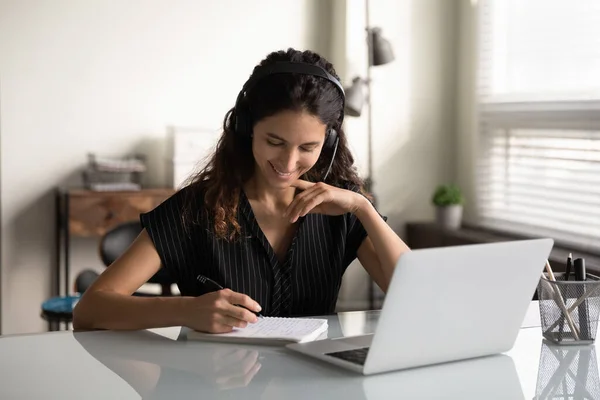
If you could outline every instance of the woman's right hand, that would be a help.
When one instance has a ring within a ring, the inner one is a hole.
[[[203,332],[214,333],[224,333],[232,331],[234,327],[242,328],[246,327],[248,323],[255,323],[258,319],[256,315],[250,310],[258,312],[262,309],[259,304],[248,296],[244,294],[235,292],[229,289],[223,289],[218,291],[212,292],[193,298],[191,298],[184,312],[184,325],[192,329]]]

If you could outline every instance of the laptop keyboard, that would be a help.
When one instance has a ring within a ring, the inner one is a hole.
[[[348,361],[360,365],[364,365],[366,358],[368,353],[369,347],[361,348],[343,351],[333,352],[324,354],[326,355]]]

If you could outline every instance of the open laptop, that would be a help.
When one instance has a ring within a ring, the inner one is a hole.
[[[553,239],[528,240],[416,250],[403,254],[397,264],[385,298],[380,317],[374,334],[321,340],[287,345],[290,349],[366,375],[483,356],[504,352],[512,348],[529,305],[553,245]]]

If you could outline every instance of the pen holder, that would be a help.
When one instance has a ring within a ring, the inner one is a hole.
[[[588,273],[585,281],[564,280],[564,274],[558,272],[555,276],[556,281],[549,280],[546,274],[541,278],[538,287],[539,308],[543,337],[553,343],[565,345],[570,344],[582,345],[594,343],[598,326],[598,321],[600,314],[600,278]]]
[[[582,345],[578,346],[559,346],[544,340],[541,348],[536,386],[535,400],[582,399],[593,399],[600,400],[600,381],[595,346]]]

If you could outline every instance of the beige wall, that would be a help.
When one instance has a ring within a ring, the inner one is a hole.
[[[458,45],[459,0],[370,0],[370,25],[382,27],[384,36],[393,44],[396,58],[393,63],[372,68],[373,131],[375,160],[374,167],[375,192],[378,197],[381,213],[389,217],[388,222],[402,237],[405,222],[433,219],[433,209],[429,201],[436,184],[455,179],[456,116]],[[348,0],[340,3],[346,5],[345,77],[349,82],[356,73],[365,76],[366,56],[364,33],[364,0]],[[354,278],[346,281],[340,296],[343,308],[364,308],[367,289],[367,278],[359,263],[355,262],[347,273]],[[362,170],[366,171],[366,112],[359,118],[347,118],[347,130]]]
[[[477,7],[471,0],[460,0],[459,15],[459,53],[458,66],[459,64],[457,99],[457,137],[455,150],[456,154],[456,171],[457,181],[464,192],[466,200],[463,217],[465,221],[474,223],[477,219],[477,211],[475,205],[475,184],[476,160],[478,144],[477,138],[476,105],[476,71],[477,49],[476,33],[477,21]]]

